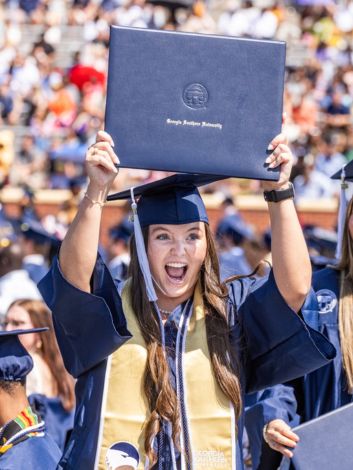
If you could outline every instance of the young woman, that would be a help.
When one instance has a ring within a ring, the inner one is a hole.
[[[78,379],[76,388],[77,406],[74,430],[61,462],[64,469],[122,468],[126,465],[140,469],[242,469],[241,445],[243,422],[242,393],[288,380],[318,367],[334,357],[334,348],[324,337],[306,325],[298,314],[310,289],[311,270],[309,258],[292,199],[286,190],[293,159],[282,134],[271,142],[272,153],[266,162],[272,167],[281,166],[279,183],[263,183],[267,191],[275,190],[277,196],[289,196],[278,202],[269,202],[269,211],[272,223],[273,269],[267,279],[257,280],[248,278],[221,284],[217,258],[205,208],[196,186],[198,177],[175,175],[135,190],[135,195],[141,195],[137,205],[133,202],[135,238],[131,246],[131,274],[128,283],[116,285],[97,253],[102,208],[117,171],[115,164],[119,164],[111,137],[102,130],[87,154],[87,169],[90,180],[86,195],[61,247],[59,260],[40,284],[40,290],[52,310],[57,337],[67,369]]]
[[[11,304],[5,317],[4,326],[7,331],[23,328],[27,329],[49,327],[48,331],[20,336],[20,340],[31,356],[34,364],[32,371],[28,374],[26,382],[26,390],[32,404],[38,408],[46,422],[48,431],[62,450],[64,449],[67,434],[72,428],[75,403],[74,386],[74,381],[65,369],[54,332],[51,314],[43,301],[27,299],[16,300]]]
[[[333,362],[309,374],[293,383],[297,412],[301,422],[305,422],[345,405],[353,401],[353,343],[352,338],[353,330],[353,199],[352,198],[347,207],[342,243],[342,253],[341,258],[337,266],[328,267],[314,273],[313,284],[315,295],[310,297],[306,303],[307,321],[324,334],[336,348],[337,356]],[[287,448],[294,448],[298,438],[291,430],[287,422],[281,418],[286,412],[287,407],[283,405],[270,413],[266,401],[261,404],[267,417],[271,416],[266,423],[264,437],[269,446],[287,457],[292,457],[292,452]],[[318,311],[319,315],[314,314]]]

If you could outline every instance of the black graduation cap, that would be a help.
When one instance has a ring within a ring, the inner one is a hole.
[[[223,176],[192,174],[179,173],[172,175],[160,180],[133,188],[133,197],[140,197],[137,204],[137,210],[141,227],[145,227],[154,224],[184,224],[199,221],[208,222],[208,219],[205,207],[197,187],[228,178]],[[126,199],[132,198],[131,190],[126,190],[106,197],[108,201]]]
[[[133,223],[127,218],[125,218],[122,222],[114,226],[110,227],[109,232],[109,236],[113,241],[122,240],[127,243],[129,240],[133,232]]]
[[[254,233],[250,226],[237,214],[232,214],[223,218],[218,225],[216,232],[216,237],[221,238],[224,236],[228,236],[232,238],[235,244],[239,244],[245,239],[253,239]]]
[[[308,225],[303,228],[304,235],[308,246],[317,249],[320,254],[324,251],[334,253],[337,245],[337,233],[331,230],[324,229],[324,228],[312,225]]]
[[[42,224],[38,221],[34,219],[25,217],[27,218],[24,218],[20,227],[21,233],[25,238],[33,240],[35,243],[44,245],[45,244],[58,244],[58,239],[54,236],[46,231]]]
[[[46,327],[44,328],[35,328],[24,330],[0,331],[0,380],[9,381],[20,381],[33,369],[33,360],[28,352],[21,343],[18,337],[20,335],[40,332],[49,330]]]

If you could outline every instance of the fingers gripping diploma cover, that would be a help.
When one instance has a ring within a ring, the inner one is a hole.
[[[113,137],[122,167],[220,175],[270,180],[278,180],[278,169],[268,169],[264,162],[268,154],[267,148],[270,142],[281,131],[285,58],[285,43],[281,42],[243,39],[238,38],[119,27],[111,27],[105,129]]]

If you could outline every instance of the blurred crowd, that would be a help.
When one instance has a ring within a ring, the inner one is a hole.
[[[286,129],[296,161],[292,174],[297,200],[336,197],[340,185],[329,177],[353,158],[353,5],[352,1],[308,0],[208,0],[45,0],[3,0],[0,6],[0,188],[15,186],[25,189],[18,218],[11,218],[0,208],[0,315],[4,329],[50,326],[51,331],[27,336],[25,345],[33,357],[35,366],[28,380],[28,393],[35,408],[44,418],[51,434],[62,450],[72,426],[74,403],[73,381],[66,372],[57,346],[50,314],[42,300],[36,284],[45,274],[75,213],[86,183],[84,163],[85,153],[104,121],[109,31],[110,24],[139,27],[283,40],[288,47],[284,102]],[[271,259],[271,232],[260,234],[243,220],[236,207],[236,194],[249,189],[249,183],[232,181],[232,187],[214,186],[213,190],[222,191],[221,218],[215,229],[218,246],[222,279],[234,274],[266,275]],[[115,278],[127,278],[129,264],[129,242],[133,225],[127,215],[117,226],[112,223],[102,255]],[[304,231],[314,269],[334,261],[337,233],[306,225]],[[71,195],[61,207],[58,215],[39,218],[32,197],[39,189],[69,189]],[[163,176],[160,172],[122,170],[116,184],[127,186]],[[66,51],[68,37],[78,44],[76,50]],[[256,183],[251,183],[251,191],[261,190]]]
[[[177,0],[5,0],[0,7],[0,187],[13,186],[24,188],[24,196],[17,221],[10,220],[2,210],[0,224],[0,243],[16,243],[34,232],[22,228],[34,224],[41,234],[34,244],[20,242],[24,265],[32,281],[36,283],[47,269],[52,255],[74,216],[86,184],[84,163],[85,153],[104,121],[109,31],[110,24],[283,40],[287,42],[287,60],[284,102],[286,129],[296,161],[292,175],[297,199],[317,199],[337,196],[340,184],[329,177],[353,158],[353,3],[348,1],[310,0],[210,0],[206,3],[201,1]],[[220,224],[216,227],[223,277],[227,276],[230,267],[237,265],[240,273],[249,273],[255,269],[260,260],[270,255],[270,233],[260,234],[242,220],[236,208],[236,196],[239,192],[260,191],[258,183],[232,180],[231,184],[215,184],[207,191],[217,191],[223,201]],[[105,256],[115,277],[126,277],[128,264],[128,243],[131,225],[126,217],[117,227],[112,222],[105,248]],[[304,228],[314,265],[323,265],[333,257],[337,238],[335,233],[309,226]],[[41,220],[35,212],[33,197],[38,189],[68,188],[70,196],[61,206],[58,214]],[[115,185],[127,186],[163,177],[162,172],[139,171],[122,169]],[[78,44],[76,50],[67,52],[69,42]],[[3,302],[3,315],[14,298]]]
[[[97,130],[102,127],[104,118],[109,30],[110,24],[283,40],[287,42],[287,62],[284,104],[286,115],[286,128],[296,160],[292,177],[298,198],[314,199],[334,196],[340,187],[328,177],[353,158],[353,129],[352,112],[353,90],[353,3],[348,1],[312,0],[211,0],[207,2],[182,0],[5,0],[0,7],[0,137],[0,185],[28,186],[34,190],[45,188],[69,188],[74,179],[85,176],[83,162],[86,149],[93,141]],[[133,179],[144,180],[156,177],[149,172],[123,170],[124,177],[117,179],[127,185]],[[65,41],[75,31],[76,51],[66,51],[67,45]],[[240,183],[232,183],[235,192]],[[37,31],[32,37],[27,31]]]

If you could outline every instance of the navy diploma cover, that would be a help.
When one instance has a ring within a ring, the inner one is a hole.
[[[293,431],[301,438],[294,451],[293,462],[295,470],[351,470],[353,466],[353,403],[351,403],[294,428]]]
[[[122,167],[220,175],[271,180],[278,180],[278,170],[269,170],[265,165],[268,144],[281,131],[285,59],[285,43],[281,42],[142,29],[112,26],[111,27],[105,128],[113,138]]]

